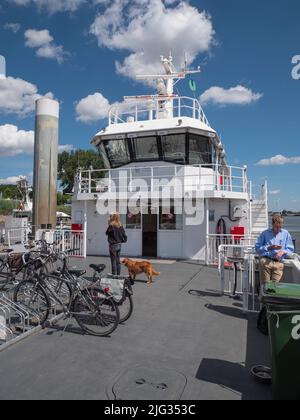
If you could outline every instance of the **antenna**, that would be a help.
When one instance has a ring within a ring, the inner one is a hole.
[[[188,57],[187,52],[185,52],[184,57],[184,62],[183,71],[187,71]]]
[[[166,118],[173,118],[173,99],[177,96],[174,93],[174,87],[180,80],[184,80],[186,76],[202,72],[199,66],[197,70],[190,70],[187,68],[188,58],[186,53],[185,56],[185,62],[184,67],[182,71],[178,72],[173,64],[173,58],[171,52],[168,58],[166,58],[163,56],[160,57],[162,65],[166,73],[162,74],[158,74],[138,75],[136,77],[137,80],[151,80],[156,82],[157,90],[157,94],[150,97],[153,99],[158,99],[160,104],[161,112],[164,113]],[[125,97],[124,100],[145,100],[145,96],[139,96],[141,97],[134,96],[136,97]]]
[[[4,56],[0,55],[0,80],[2,79],[6,79],[6,60]]]

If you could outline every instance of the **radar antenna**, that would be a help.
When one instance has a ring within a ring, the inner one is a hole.
[[[161,112],[164,112],[167,118],[173,118],[173,99],[179,96],[174,94],[174,86],[181,80],[185,79],[188,75],[200,73],[201,71],[200,67],[196,70],[191,70],[187,68],[188,58],[186,53],[185,56],[185,62],[182,71],[177,71],[173,63],[173,58],[171,52],[168,58],[161,56],[161,63],[165,71],[165,74],[159,74],[137,75],[135,79],[140,80],[151,81],[149,80],[156,81],[157,95],[145,96],[128,96],[124,97],[125,101],[133,100],[138,101],[146,101],[150,99],[159,99]]]

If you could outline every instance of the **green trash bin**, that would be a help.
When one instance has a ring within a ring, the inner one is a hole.
[[[267,306],[270,337],[272,356],[272,391],[274,400],[300,400],[300,285],[294,284],[281,284],[269,283],[264,286],[262,297],[262,302]]]

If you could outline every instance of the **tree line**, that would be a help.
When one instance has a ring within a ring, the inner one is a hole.
[[[58,193],[58,205],[66,205],[71,198],[66,194],[71,194],[74,187],[74,179],[78,169],[89,170],[90,168],[97,169],[103,169],[103,162],[98,153],[93,150],[78,150],[70,152],[64,152],[58,155],[58,180],[63,191]],[[0,185],[0,199],[7,200],[21,200],[22,196],[16,185]]]

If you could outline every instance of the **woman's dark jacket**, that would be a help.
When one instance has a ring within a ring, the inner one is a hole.
[[[127,241],[127,237],[125,231],[123,227],[120,227],[120,228],[110,225],[107,230],[106,233],[106,234],[108,237],[108,241],[110,245],[120,244],[125,242]]]

